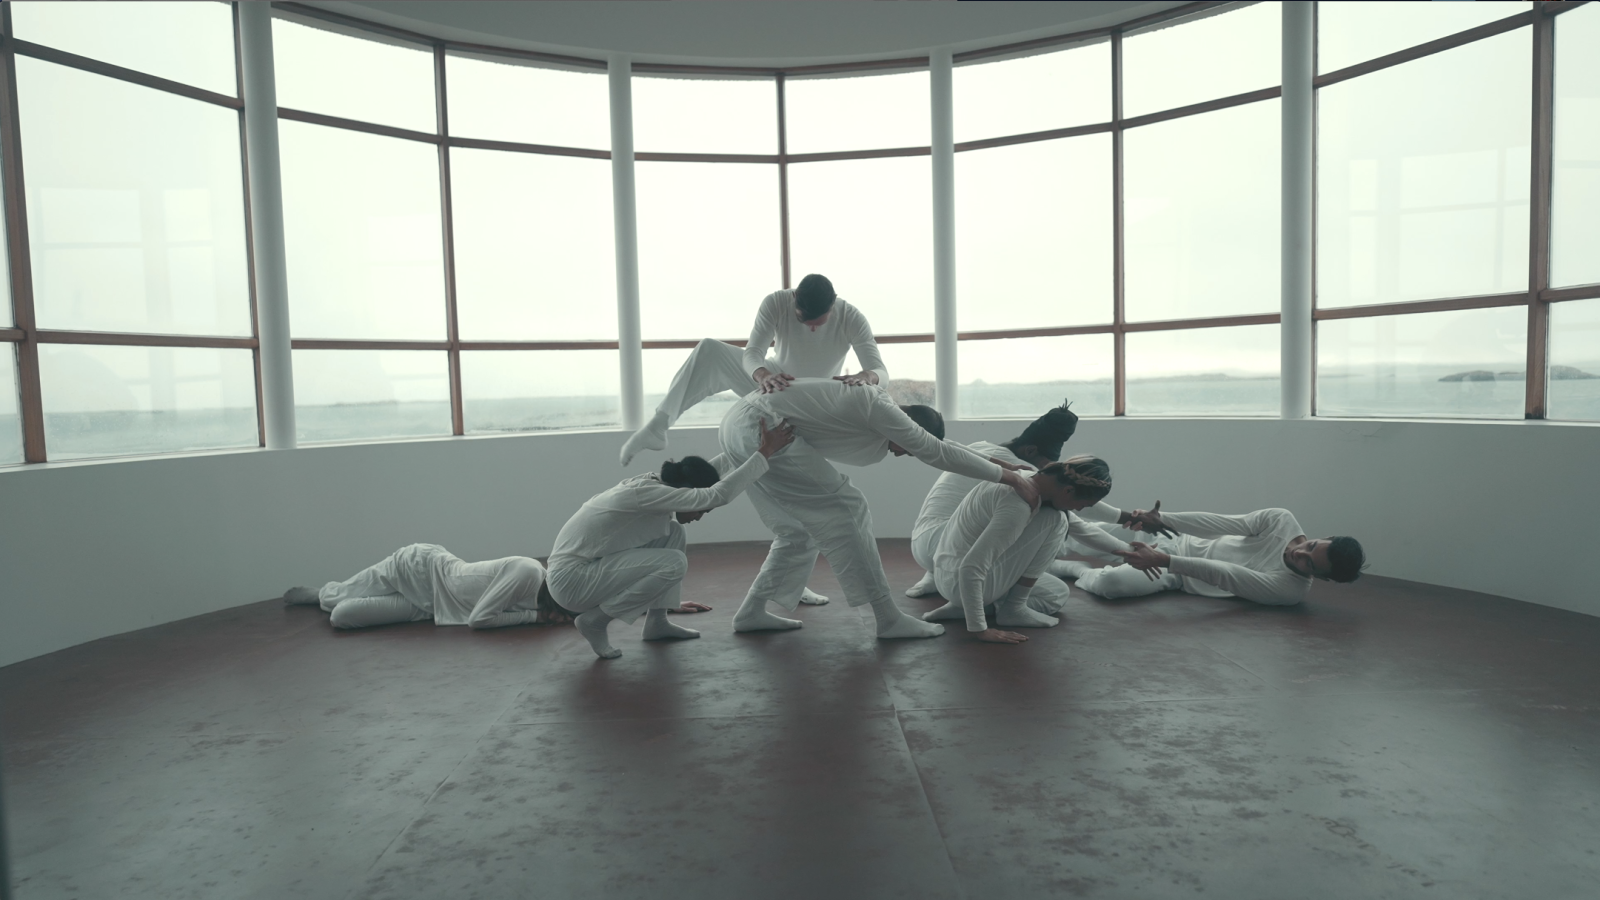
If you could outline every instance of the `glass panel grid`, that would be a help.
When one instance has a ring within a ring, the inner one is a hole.
[[[302,442],[338,442],[448,435],[452,432],[447,353],[441,351],[293,350],[297,435]]]
[[[1123,115],[1132,117],[1270,87],[1281,81],[1281,3],[1263,2],[1205,18],[1163,26],[1123,38]]]
[[[345,35],[276,17],[272,23],[277,102],[284,107],[431,133],[437,132],[433,55],[431,50]]]
[[[613,349],[571,351],[466,351],[461,357],[465,431],[469,434],[511,433],[619,427],[621,421],[619,353]]]
[[[13,33],[17,38],[229,96],[237,96],[232,12],[229,4],[210,2],[28,2],[7,4],[11,12]]]
[[[1548,416],[1554,419],[1600,421],[1600,298],[1551,304],[1549,321],[1549,366],[1547,388]]]
[[[1551,285],[1560,287],[1600,282],[1600,185],[1600,4],[1588,4],[1560,15],[1555,21],[1554,126],[1551,245]]]
[[[610,147],[609,89],[608,76],[604,71],[586,72],[551,69],[451,55],[446,58],[450,133],[456,136],[604,150]]]
[[[1529,4],[1507,0],[1478,0],[1474,2],[1433,2],[1429,0],[1387,0],[1381,3],[1357,2],[1322,2],[1317,7],[1318,65],[1320,72],[1330,72],[1403,50],[1526,11]]]
[[[1111,62],[1109,41],[1096,44],[1010,60],[970,64],[954,68],[952,77],[954,141],[962,142],[1105,122],[1111,120]]]
[[[929,146],[931,138],[930,84],[927,70],[897,74],[828,78],[785,79],[786,149],[790,154],[906,147]]]
[[[1527,314],[1526,306],[1319,321],[1317,325],[1317,415],[1324,416],[1495,418],[1520,419],[1524,415]]]
[[[1243,416],[1277,415],[1281,406],[1279,326],[1274,324],[1129,333],[1125,336],[1127,377],[1126,394],[1128,415]]]
[[[958,404],[962,418],[1033,418],[1069,399],[1075,413],[1085,416],[1110,416],[1114,413],[1113,378],[1113,336],[1109,334],[962,341],[958,343],[959,388]]]
[[[775,79],[742,80],[681,79],[634,76],[631,80],[635,151],[776,155],[778,147]]]

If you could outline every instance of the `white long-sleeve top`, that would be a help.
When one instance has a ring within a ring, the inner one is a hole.
[[[465,562],[437,544],[412,544],[398,550],[382,567],[383,579],[415,606],[432,609],[436,625],[466,625],[475,629],[493,628],[532,623],[537,619],[537,595],[545,580],[546,570],[535,560],[520,556],[473,563]],[[355,593],[343,583],[332,582],[318,592],[323,602],[337,602]]]
[[[1019,579],[1036,579],[1046,570],[1066,534],[1066,519],[1059,511],[1043,506],[1036,513],[1006,485],[977,485],[958,505],[945,530],[935,553],[935,571],[947,579],[953,572],[956,584],[956,600],[963,607],[968,631],[979,632],[988,628],[983,605],[1005,596]],[[1016,543],[1034,516],[1050,516],[1055,520],[1019,576],[1012,577],[996,569],[1002,554]]]
[[[888,382],[888,374],[867,318],[849,302],[836,298],[827,322],[813,331],[796,318],[794,290],[779,290],[765,297],[759,307],[743,356],[745,371],[750,374],[763,367],[798,377],[831,378],[841,372],[848,351],[853,348],[862,367],[877,373],[880,384]],[[776,339],[776,359],[769,362],[765,354]]]
[[[884,458],[891,440],[927,465],[987,482],[999,482],[1003,471],[1001,467],[957,443],[937,439],[909,418],[879,385],[849,385],[829,379],[798,379],[782,391],[768,394],[753,392],[743,399],[753,408],[768,414],[768,425],[787,419],[797,435],[830,460],[856,466],[868,466]]]
[[[1282,559],[1288,542],[1305,533],[1293,515],[1286,509],[1262,509],[1243,515],[1225,515],[1203,512],[1161,513],[1162,520],[1180,535],[1167,552],[1171,558],[1170,571],[1182,577],[1184,591],[1210,597],[1235,596],[1266,605],[1293,605],[1303,602],[1310,590],[1312,578],[1294,571]]]
[[[767,457],[754,452],[743,464],[735,468],[725,454],[709,460],[722,477],[715,485],[705,488],[680,488],[664,484],[657,473],[646,473],[629,478],[587,500],[564,525],[558,535],[548,562],[552,570],[562,566],[590,561],[620,551],[639,547],[666,534],[673,513],[713,509],[728,504],[768,470]]]

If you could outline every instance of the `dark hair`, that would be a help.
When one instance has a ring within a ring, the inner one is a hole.
[[[670,487],[685,488],[706,488],[715,484],[721,479],[717,469],[704,459],[697,456],[687,456],[679,461],[669,460],[663,463],[660,472],[661,481]]]
[[[1042,473],[1052,476],[1058,484],[1073,487],[1075,497],[1098,502],[1108,495],[1112,485],[1112,477],[1108,464],[1100,458],[1090,455],[1078,455],[1063,461],[1052,462],[1041,469]]]
[[[924,405],[900,405],[900,409],[919,426],[939,440],[943,440],[945,436],[945,424],[942,415],[931,407]]]
[[[1019,436],[1003,445],[1014,453],[1022,446],[1032,444],[1038,454],[1051,461],[1058,460],[1063,444],[1073,436],[1079,416],[1069,410],[1071,400],[1064,400],[1062,405],[1052,409],[1029,424]]]
[[[563,607],[554,599],[547,582],[541,584],[537,595],[536,604],[538,609],[545,612],[545,618],[548,622],[551,613],[558,613],[569,618],[576,618],[578,614]]]
[[[800,282],[794,293],[795,304],[804,321],[810,321],[829,313],[836,299],[836,294],[830,280],[822,275],[813,273],[805,276]]]
[[[1357,580],[1366,564],[1363,548],[1355,538],[1348,536],[1336,536],[1331,538],[1328,553],[1330,564],[1329,578],[1334,582],[1347,583]]]

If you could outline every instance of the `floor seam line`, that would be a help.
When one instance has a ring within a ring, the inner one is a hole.
[[[919,791],[928,812],[929,817],[938,833],[952,883],[958,897],[966,898],[966,893],[961,880],[955,869],[953,857],[950,851],[949,841],[944,831],[942,823],[934,809],[927,788],[927,783],[916,755],[911,749],[900,714],[896,710],[895,723],[903,745],[916,773]]]

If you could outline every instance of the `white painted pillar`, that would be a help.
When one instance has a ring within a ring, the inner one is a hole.
[[[269,2],[240,2],[238,8],[250,209],[265,442],[268,449],[294,449],[297,443],[289,313],[271,11]]]
[[[631,60],[626,55],[612,55],[609,60],[611,132],[611,153],[613,188],[617,304],[623,428],[628,431],[637,430],[643,423],[642,354],[639,295],[637,233],[633,133],[631,106]]]
[[[1315,101],[1313,92],[1314,60],[1313,3],[1308,0],[1291,0],[1282,4],[1281,277],[1281,419],[1303,419],[1311,417],[1314,370],[1313,337],[1313,307],[1314,127]]]
[[[952,71],[952,53],[947,49],[934,51],[930,56],[933,245],[936,371],[936,407],[947,420],[957,419],[958,384],[956,294]]]

